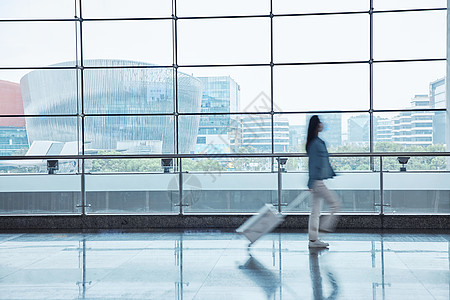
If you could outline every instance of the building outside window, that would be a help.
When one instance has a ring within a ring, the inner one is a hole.
[[[98,155],[106,157],[62,162],[58,173],[72,184],[59,209],[68,212],[79,212],[78,201],[91,200],[93,212],[129,211],[178,212],[185,209],[193,211],[253,211],[258,204],[274,202],[276,185],[266,184],[263,189],[249,183],[247,192],[235,181],[214,203],[207,203],[205,194],[218,189],[214,172],[233,176],[240,172],[267,173],[268,183],[278,182],[273,177],[278,167],[272,153],[295,153],[301,156],[289,158],[286,166],[289,176],[304,176],[307,169],[304,146],[309,118],[317,113],[326,126],[321,136],[327,144],[330,153],[367,153],[416,152],[424,154],[409,161],[408,170],[423,171],[449,170],[449,159],[445,157],[428,157],[427,153],[449,151],[450,139],[447,86],[447,1],[341,1],[338,5],[332,1],[245,1],[234,6],[217,1],[92,1],[88,0],[46,1],[6,1],[0,2],[0,156],[59,155]],[[371,176],[380,169],[378,158],[336,157],[331,160],[336,170],[350,176],[367,171],[367,182],[376,183]],[[6,176],[11,173],[34,175],[47,172],[46,160],[19,160],[0,160],[0,172]],[[378,211],[374,199],[380,195],[377,184],[377,191],[341,190],[356,200],[363,193],[364,203],[346,203],[348,209],[356,211]],[[163,170],[160,160],[150,155],[242,154],[266,154],[268,157],[217,157],[175,159],[173,167]],[[8,206],[9,211],[26,212],[38,195],[32,192],[21,195],[11,192],[22,199]],[[448,211],[448,206],[430,196],[426,205],[429,211]],[[44,193],[63,195],[65,190],[56,190],[46,175],[48,182],[40,185]],[[399,167],[394,156],[383,159],[385,170],[398,171]],[[211,180],[210,184],[183,175],[199,172]],[[411,187],[394,186],[392,194],[409,195]],[[57,211],[46,206],[28,210],[38,212]],[[447,190],[429,190],[445,200]],[[134,190],[123,187],[118,183],[134,182]],[[255,193],[250,204],[244,201],[248,193]],[[145,180],[135,180],[134,175],[142,175]],[[114,159],[112,155],[134,157]],[[29,203],[18,209],[14,204]],[[114,184],[113,178],[124,178]],[[383,195],[390,199],[390,190]],[[291,182],[303,182],[298,177]]]

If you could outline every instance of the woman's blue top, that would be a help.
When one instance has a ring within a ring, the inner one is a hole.
[[[325,142],[318,137],[315,137],[310,143],[308,147],[307,152],[309,159],[309,173],[308,188],[312,189],[315,180],[321,180],[337,176],[333,170],[329,161],[329,154],[327,150]]]

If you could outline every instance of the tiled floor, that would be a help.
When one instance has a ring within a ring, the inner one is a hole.
[[[403,234],[333,233],[325,237],[330,244],[330,249],[323,251],[308,251],[306,233],[274,233],[266,236],[247,251],[248,242],[241,236],[228,232],[199,232],[188,231],[181,233],[115,233],[83,234],[0,234],[0,299],[229,299],[450,299],[449,256],[449,234]]]

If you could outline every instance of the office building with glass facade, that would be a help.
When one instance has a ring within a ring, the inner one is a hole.
[[[241,118],[242,128],[242,147],[246,148],[250,152],[272,152],[272,124],[270,116],[259,115],[255,115],[250,117]],[[288,119],[283,117],[275,116],[273,121],[274,143],[274,152],[284,152],[288,151],[290,136]]]
[[[226,153],[230,152],[230,139],[229,132],[233,129],[229,126],[237,119],[227,113],[240,111],[240,86],[229,76],[215,76],[213,77],[197,77],[202,83],[203,87],[202,92],[201,113],[208,114],[212,114],[216,113],[218,115],[204,115],[200,117],[197,141],[195,152],[200,153]]]
[[[432,108],[442,109],[446,109],[446,83],[445,78],[441,78],[437,80],[430,83],[430,89],[429,93],[430,97],[430,104]],[[446,144],[445,138],[446,134],[446,111],[435,111],[433,118],[433,144]]]
[[[0,156],[21,155],[25,154],[28,147],[27,135],[25,125],[25,118],[0,118]],[[0,80],[0,99],[1,115],[23,115],[24,112],[19,84],[11,82]]]
[[[347,126],[348,130],[348,137],[347,142],[350,143],[363,143],[368,144],[370,131],[369,130],[370,127],[369,120],[366,115],[357,115],[359,116],[354,116],[349,118],[347,122],[348,122]]]
[[[324,127],[322,134],[321,132],[321,137],[328,145],[333,146],[338,146],[342,144],[343,137],[342,122],[342,114],[338,113],[331,113],[329,114],[324,114],[318,115],[322,123],[323,121]],[[308,113],[306,119],[308,123],[312,115]]]
[[[375,121],[375,127],[374,131],[376,136],[375,135],[375,140],[379,142],[392,142],[393,132],[393,120],[389,118],[376,118]]]
[[[426,147],[433,144],[433,119],[434,113],[425,111],[410,111],[406,112],[403,112],[393,119],[394,124],[392,134],[393,132],[393,142],[405,145],[417,145]],[[416,95],[411,101],[411,108],[415,109],[422,108],[430,108],[430,101],[428,95]]]
[[[172,111],[174,106],[173,81],[173,71],[169,68],[138,68],[149,65],[147,63],[123,60],[87,60],[85,63],[107,68],[100,68],[84,71],[83,95],[84,112],[98,116],[85,118],[84,133],[86,149],[99,150],[111,150],[134,154],[153,153],[173,153],[175,150],[174,117],[153,114],[163,114]],[[35,70],[25,75],[21,80],[21,84],[25,114],[38,115],[76,114],[81,108],[81,100],[76,71],[69,69],[50,73],[45,70]],[[77,140],[77,118],[27,118],[27,128],[30,144],[36,141],[50,141],[69,142]],[[178,84],[179,109],[198,113],[200,109],[202,85],[201,81],[187,74],[178,73],[179,85]],[[184,130],[178,141],[179,152],[188,153],[194,150],[198,130],[199,116],[179,121]],[[72,66],[73,62],[56,64],[52,67]],[[138,67],[133,69],[122,69],[123,66]],[[148,115],[135,115],[148,112]]]
[[[290,123],[289,128],[289,141],[290,147],[295,148],[294,150],[298,151],[303,150],[298,146],[306,143],[307,130],[305,125],[291,125]]]

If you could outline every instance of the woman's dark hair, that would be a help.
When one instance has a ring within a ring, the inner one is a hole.
[[[305,147],[307,152],[310,145],[310,144],[315,137],[317,137],[318,133],[318,127],[320,123],[321,123],[319,118],[317,115],[313,115],[310,119],[308,128],[306,145]]]

